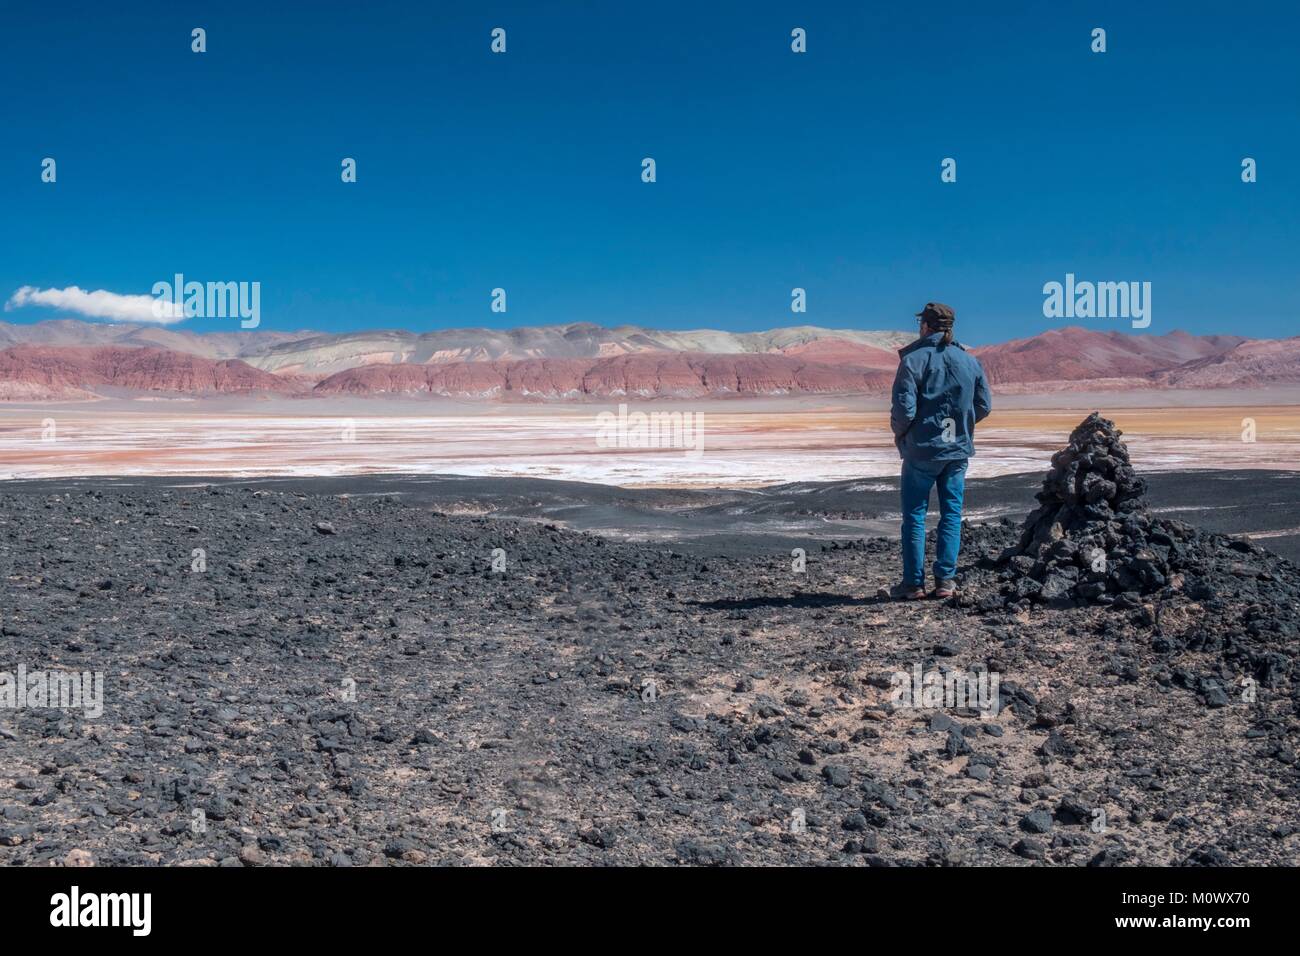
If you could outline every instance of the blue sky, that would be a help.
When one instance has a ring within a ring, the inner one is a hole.
[[[1300,312],[1299,94],[1295,4],[1113,3],[583,2],[287,4],[231,2],[42,3],[8,0],[0,12],[0,88],[6,90],[0,156],[0,298],[25,285],[143,294],[178,271],[190,279],[262,283],[262,329],[505,326],[581,321],[744,330],[803,324],[903,329],[928,298],[957,308],[959,337],[973,345],[1033,334],[1066,322],[1042,317],[1042,283],[1065,278],[1152,282],[1152,331],[1296,335]],[[6,321],[35,321],[62,313],[30,306],[0,315]],[[790,313],[790,289],[807,288],[808,313]],[[507,29],[507,54],[489,52],[491,28]],[[358,183],[340,182],[341,158],[357,158]],[[790,30],[807,29],[808,54],[790,52]],[[208,53],[190,52],[192,27],[207,29]],[[507,289],[508,313],[489,311],[492,288]],[[40,182],[40,161],[57,159],[58,183]],[[1244,156],[1257,159],[1259,182],[1240,182]],[[1107,29],[1107,53],[1090,52],[1090,30]],[[233,320],[192,319],[194,330],[231,329]],[[641,159],[656,158],[658,182],[641,183]],[[940,182],[942,158],[957,159],[957,183]],[[1123,319],[1071,323],[1125,330]]]

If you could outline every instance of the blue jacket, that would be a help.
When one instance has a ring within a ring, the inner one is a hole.
[[[988,416],[991,406],[990,390],[979,361],[955,341],[946,347],[941,344],[942,332],[921,338],[900,350],[900,363],[892,390],[891,426],[901,458],[914,461],[945,461],[965,459],[974,455],[973,433],[975,424]]]

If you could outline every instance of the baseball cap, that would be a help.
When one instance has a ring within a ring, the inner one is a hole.
[[[930,326],[937,328],[950,328],[955,320],[955,311],[949,306],[942,303],[928,302],[921,312],[917,313],[916,317],[924,319]]]

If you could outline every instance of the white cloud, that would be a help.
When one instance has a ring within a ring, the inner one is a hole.
[[[183,321],[185,317],[183,310],[167,299],[159,299],[149,295],[125,295],[102,290],[88,292],[76,286],[71,286],[64,289],[41,289],[25,285],[13,293],[4,306],[5,311],[26,306],[40,306],[116,322],[142,322],[168,325]]]

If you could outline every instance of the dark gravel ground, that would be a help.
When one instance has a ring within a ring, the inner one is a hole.
[[[899,498],[897,476],[829,482],[796,482],[760,488],[673,489],[624,487],[547,479],[395,474],[327,477],[191,477],[82,478],[9,480],[1,486],[10,493],[39,495],[113,488],[137,488],[149,492],[196,485],[312,494],[390,495],[452,515],[504,517],[552,522],[563,527],[664,546],[704,556],[759,556],[796,547],[815,550],[823,541],[898,536]],[[1300,561],[1300,471],[1260,470],[1190,470],[1143,474],[1159,514],[1215,531],[1250,536],[1291,561]],[[1006,516],[1019,520],[1032,508],[1043,477],[1041,472],[966,480],[966,515],[974,521]]]
[[[445,515],[403,498],[363,497],[238,485],[186,488],[104,483],[97,491],[56,485],[0,494],[0,668],[102,670],[106,686],[103,716],[47,709],[0,710],[0,864],[339,865],[452,864],[1294,864],[1298,863],[1296,567],[1256,547],[1215,543],[1193,591],[1170,590],[1125,607],[1051,607],[1028,600],[984,600],[1008,586],[992,556],[1016,541],[1016,527],[998,523],[968,528],[959,600],[882,604],[876,590],[898,579],[896,544],[878,538],[810,547],[803,573],[785,550],[704,556],[521,521]],[[891,707],[888,674],[922,668],[991,669],[1002,676],[1001,712],[995,716]],[[192,571],[193,549],[206,550],[206,571]],[[498,547],[506,570],[491,570]]]

